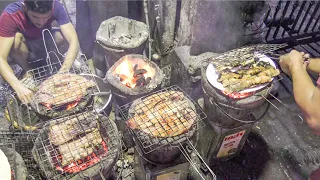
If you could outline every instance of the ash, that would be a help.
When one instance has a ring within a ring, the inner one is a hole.
[[[134,147],[130,147],[132,148],[129,148],[125,151],[123,153],[123,157],[119,159],[114,167],[115,169],[116,174],[119,179],[126,180],[135,180],[133,165],[134,167]]]

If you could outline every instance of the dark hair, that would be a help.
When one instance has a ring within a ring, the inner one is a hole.
[[[32,11],[35,12],[43,14],[49,12],[51,9],[52,11],[53,1],[54,0],[24,0],[24,4],[26,5],[27,9]]]

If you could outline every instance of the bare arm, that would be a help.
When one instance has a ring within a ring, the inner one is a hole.
[[[310,58],[308,67],[307,68],[307,69],[316,73],[320,73],[320,58]]]
[[[65,60],[60,70],[61,71],[69,70],[72,66],[73,63],[77,56],[79,50],[79,46],[78,37],[76,32],[75,29],[71,23],[68,23],[61,26],[60,27],[62,33],[64,37],[65,37],[69,44],[68,50],[66,55]]]
[[[14,42],[14,37],[7,38],[5,37],[0,37],[0,73],[1,75],[9,84],[16,92],[19,98],[22,102],[27,103],[31,101],[32,93],[32,92],[21,83],[14,74],[13,70],[12,70],[7,61],[11,48]]]
[[[313,83],[306,70],[301,66],[295,66],[291,68],[290,69],[292,75],[293,85],[294,97],[296,102],[301,109],[304,113],[305,115],[305,119],[309,125],[313,130],[316,134],[320,135],[320,113],[319,109],[320,105],[320,87],[316,87]]]

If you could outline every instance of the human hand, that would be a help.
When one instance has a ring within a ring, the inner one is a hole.
[[[22,85],[21,85],[16,88],[15,89],[16,92],[18,97],[22,103],[27,104],[31,102],[32,101],[33,93],[31,90]]]
[[[299,52],[295,50],[292,50],[291,52],[282,56],[280,56],[280,60],[279,63],[282,70],[284,72],[289,75],[290,75],[290,68],[300,66],[306,68],[307,64],[305,63],[305,59],[309,58],[309,54],[307,54],[303,52]]]

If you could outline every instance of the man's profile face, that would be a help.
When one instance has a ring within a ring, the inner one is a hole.
[[[26,12],[29,18],[34,25],[38,28],[43,28],[44,26],[51,17],[51,10],[48,12],[44,14],[39,13],[31,11],[32,10],[26,10]]]

